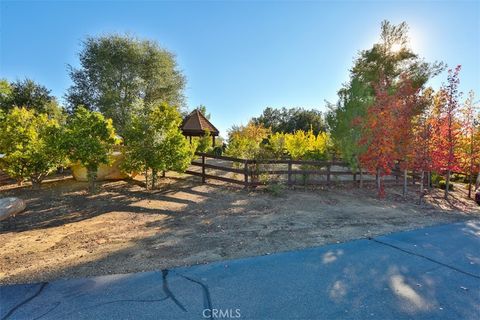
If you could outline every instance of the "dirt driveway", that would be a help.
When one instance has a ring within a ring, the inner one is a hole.
[[[448,204],[441,199],[441,192],[435,192],[427,198],[428,203],[421,206],[414,204],[414,192],[406,202],[400,198],[400,188],[388,188],[388,199],[377,200],[374,190],[347,188],[285,190],[279,197],[264,191],[248,191],[224,184],[200,184],[197,177],[177,176],[164,179],[158,190],[145,191],[139,180],[103,183],[99,195],[90,196],[85,192],[86,184],[74,181],[70,178],[46,183],[41,191],[33,191],[28,188],[3,187],[0,196],[16,196],[27,200],[27,210],[16,217],[0,222],[0,283],[25,283],[75,277],[154,270],[239,257],[251,256],[345,241],[424,226],[461,220],[480,215],[480,210],[473,202],[464,199],[464,192],[459,187]]]

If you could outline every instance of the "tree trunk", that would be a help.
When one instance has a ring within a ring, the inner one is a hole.
[[[422,170],[421,173],[420,187],[420,191],[419,204],[421,205],[423,201],[421,200],[423,200],[424,192],[424,170]]]
[[[166,171],[164,170],[162,170],[162,178],[165,178],[166,176]]]
[[[157,170],[158,169],[152,169],[152,180],[151,178],[152,184],[152,189],[155,189],[157,182],[158,175]]]
[[[148,173],[148,169],[145,169],[145,189],[148,190],[149,190],[149,180]]]
[[[400,176],[396,173],[395,174],[395,184],[398,185],[399,177]],[[396,170],[398,169],[400,172],[400,168],[397,163],[396,165],[395,163],[395,172],[398,172]]]
[[[376,175],[376,179],[378,195],[381,196],[381,181],[380,176],[379,172],[380,174],[380,169],[377,169]]]
[[[469,177],[468,194],[468,198],[472,198],[472,193],[473,175],[473,166],[474,168],[473,161],[473,154],[471,154],[470,157],[471,157],[470,160]],[[473,149],[473,145],[472,143],[472,147]]]
[[[363,174],[362,169],[363,168],[359,167],[360,177],[360,179],[359,186],[361,190],[363,187]]]
[[[448,170],[447,173],[446,181],[445,190],[444,198],[447,199],[448,199],[449,192],[450,178],[451,174],[451,170]]]
[[[472,191],[473,173],[473,166],[474,168],[473,159],[474,140],[473,129],[471,132],[470,157],[470,168],[469,177],[468,196],[470,198],[472,198]]]
[[[90,192],[91,194],[95,194],[96,192],[96,186],[97,172],[97,168],[88,168],[87,171],[87,175],[89,183],[90,188]]]
[[[407,193],[407,182],[408,178],[407,174],[407,170],[405,167],[404,171],[404,175],[403,192],[403,198],[406,199]]]
[[[43,181],[46,176],[46,174],[44,173],[36,173],[29,177],[32,183],[32,189],[35,190],[40,190],[42,181]]]
[[[473,173],[471,169],[470,171],[469,179],[468,192],[468,197],[471,198],[472,198],[472,193],[473,177]]]
[[[478,172],[475,186],[475,190],[479,189],[480,187],[480,164],[479,167],[477,171]]]
[[[428,171],[427,176],[427,187],[429,193],[431,190],[431,171]]]
[[[41,180],[36,178],[31,178],[32,185],[32,189],[35,190],[40,190],[41,186]]]

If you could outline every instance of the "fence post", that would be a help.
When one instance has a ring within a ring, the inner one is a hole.
[[[244,188],[247,189],[248,187],[248,160],[245,160],[244,165]]]
[[[292,184],[292,163],[290,158],[288,161],[288,185],[291,186]]]
[[[205,171],[205,156],[206,155],[202,154],[202,183],[205,183],[206,182]]]
[[[330,184],[331,176],[330,178],[331,172],[331,164],[328,164],[327,167],[327,185],[331,185]]]

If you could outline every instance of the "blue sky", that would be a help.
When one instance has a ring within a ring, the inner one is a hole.
[[[462,63],[461,88],[465,92],[474,89],[480,98],[480,1],[427,1],[405,2],[381,1],[255,2],[179,2],[87,1],[79,2],[61,1],[43,2],[9,1],[1,0],[0,5],[0,77],[12,80],[29,77],[47,86],[60,99],[71,83],[66,70],[67,63],[77,66],[81,40],[86,36],[125,32],[144,38],[157,40],[161,45],[176,54],[180,66],[188,80],[186,93],[190,109],[204,103],[212,115],[212,121],[226,137],[226,130],[233,124],[244,124],[253,116],[259,115],[265,107],[302,107],[324,109],[324,100],[335,101],[337,91],[348,78],[348,71],[357,52],[370,47],[378,39],[380,22],[386,18],[395,24],[405,20],[409,25],[413,49],[428,61],[441,60],[452,66]],[[446,76],[442,75],[430,83],[437,88]]]

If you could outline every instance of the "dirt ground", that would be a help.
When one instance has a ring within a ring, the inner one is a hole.
[[[247,191],[235,186],[212,182],[202,185],[196,177],[168,174],[157,190],[145,191],[140,180],[102,183],[98,195],[87,195],[85,183],[77,182],[67,176],[54,179],[44,184],[42,190],[34,191],[27,186],[19,188],[14,185],[0,187],[0,196],[17,196],[27,201],[27,210],[12,218],[0,222],[0,284],[40,282],[55,279],[153,270],[270,253],[345,241],[430,225],[480,217],[480,207],[466,198],[464,188],[457,187],[449,202],[442,200],[442,190],[436,190],[426,197],[426,204],[417,206],[415,190],[419,186],[410,186],[411,193],[406,201],[402,199],[400,186],[387,188],[387,199],[377,199],[375,191],[369,188],[359,189],[352,186],[310,189],[286,189],[276,195],[264,190]]]

